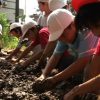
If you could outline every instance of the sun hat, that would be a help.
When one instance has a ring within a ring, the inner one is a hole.
[[[19,23],[12,23],[10,26],[10,31],[15,28],[20,27],[21,27],[23,26]]]
[[[27,31],[31,28],[36,26],[37,24],[37,22],[33,20],[28,22],[27,22],[23,24],[22,29],[23,35],[25,35]]]
[[[49,0],[38,0],[38,2],[49,2]]]
[[[100,2],[100,0],[72,0],[72,5],[75,11],[78,11],[80,7],[81,7],[87,4],[93,3]]]
[[[62,34],[65,28],[67,28],[71,23],[74,19],[74,17],[70,11],[63,9],[58,9],[54,11],[48,16],[47,22],[49,33],[50,31],[49,41],[54,41],[58,39]]]
[[[49,0],[49,7],[51,11],[53,11],[57,9],[61,8],[67,5],[67,0]]]
[[[2,25],[0,23],[0,35],[2,35]]]

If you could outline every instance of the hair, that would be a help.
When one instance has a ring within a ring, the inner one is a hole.
[[[67,9],[67,4],[61,8],[66,9]]]
[[[32,30],[37,30],[39,32],[42,27],[39,25],[34,25],[36,26],[29,29],[29,30],[34,31]]]
[[[80,8],[75,18],[75,23],[76,27],[78,30],[82,30],[86,28],[91,29],[91,27],[100,27],[100,2],[96,3],[93,3],[85,5],[81,7]]]
[[[39,25],[36,25],[37,30],[40,31],[43,27]]]
[[[33,27],[29,29],[28,30],[25,34],[24,37],[24,38],[28,36],[29,36],[29,35],[28,31],[30,30],[31,31],[35,31],[36,29],[37,28]]]
[[[41,3],[43,5],[45,5],[45,2],[38,2]]]
[[[17,27],[13,29],[9,32],[15,31],[15,32],[20,34],[21,36],[22,34],[22,32],[21,27]]]

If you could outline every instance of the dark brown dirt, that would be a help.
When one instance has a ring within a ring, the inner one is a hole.
[[[36,65],[31,65],[26,68],[23,68],[19,65],[14,64],[0,58],[0,100],[62,100],[63,96],[65,91],[69,91],[70,89],[76,85],[76,81],[68,80],[71,81],[66,83],[63,83],[57,86],[57,87],[50,91],[45,91],[44,93],[43,87],[39,88],[35,88],[40,92],[34,92],[33,87],[32,89],[33,84],[40,75],[41,73],[41,71],[37,69]],[[95,99],[83,99],[86,100],[97,100]],[[81,100],[78,96],[76,100]],[[77,81],[80,79],[76,79]],[[73,83],[69,83],[71,82],[72,82]],[[35,66],[34,68],[33,66],[34,66]]]

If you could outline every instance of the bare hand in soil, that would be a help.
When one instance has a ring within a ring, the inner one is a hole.
[[[43,81],[45,79],[44,75],[42,75],[36,80],[39,81]]]
[[[39,93],[51,90],[55,87],[56,87],[56,83],[51,79],[53,78],[49,78],[42,80],[42,81],[38,79],[37,81],[33,83],[32,88],[34,92],[39,92]]]

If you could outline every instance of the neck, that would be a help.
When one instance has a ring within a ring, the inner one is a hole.
[[[45,11],[45,16],[47,16],[51,13],[50,9],[49,11]]]

